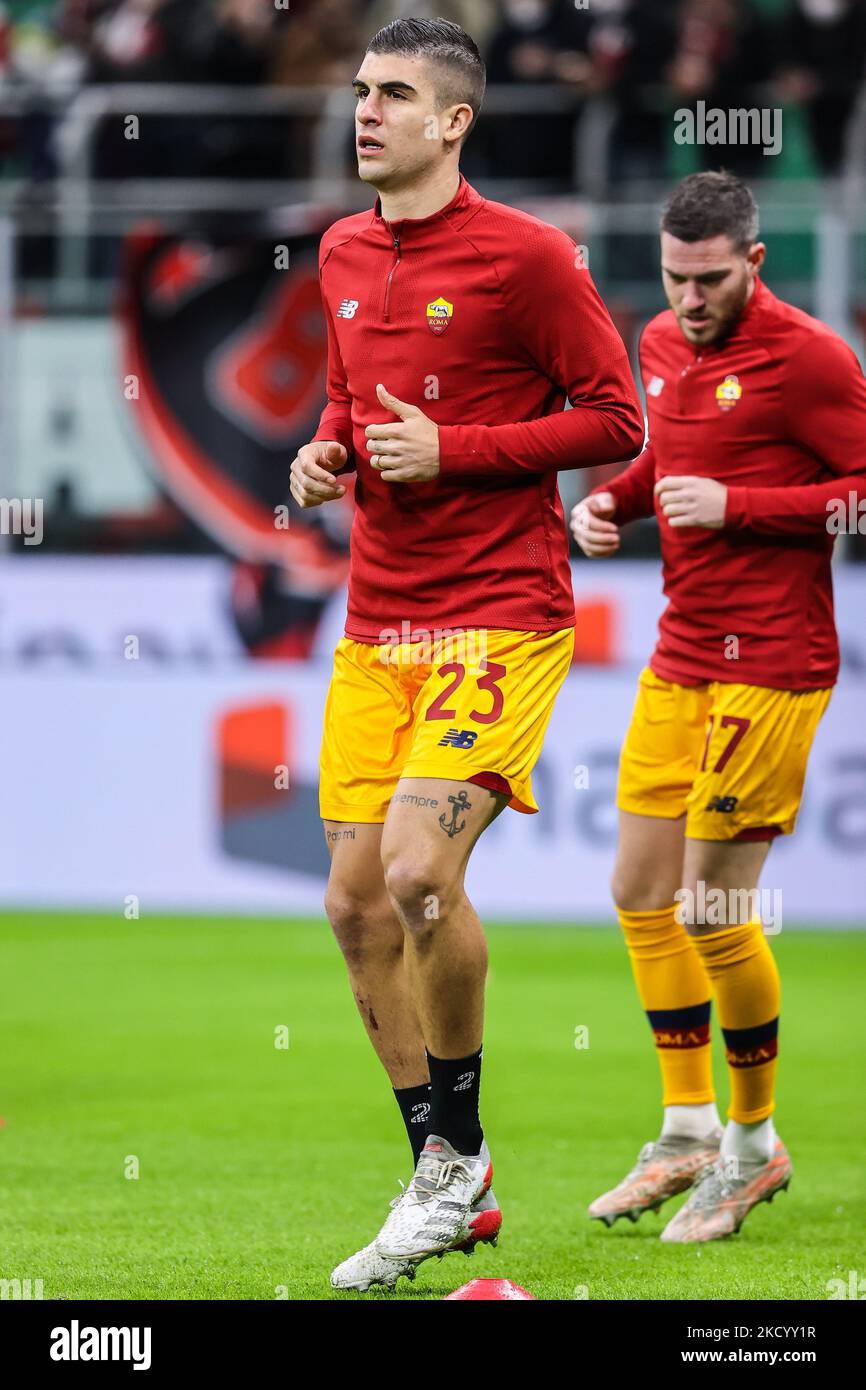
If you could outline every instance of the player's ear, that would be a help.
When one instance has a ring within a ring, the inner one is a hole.
[[[466,138],[474,118],[473,108],[464,102],[453,107],[447,108],[442,115],[443,138],[450,144],[458,144]]]
[[[763,265],[766,254],[766,245],[762,242],[757,242],[752,244],[747,255],[747,259],[754,273],[758,273]]]

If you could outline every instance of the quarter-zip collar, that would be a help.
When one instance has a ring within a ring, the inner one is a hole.
[[[381,199],[377,196],[372,216],[372,226],[384,232],[391,242],[398,238],[402,245],[408,244],[417,245],[438,237],[444,224],[463,225],[485,201],[461,174],[458,189],[454,197],[446,206],[424,218],[402,218],[389,221],[382,216]]]

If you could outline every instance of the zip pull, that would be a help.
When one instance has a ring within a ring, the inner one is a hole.
[[[394,249],[396,253],[396,260],[387,278],[384,309],[383,317],[385,322],[390,322],[390,309],[391,289],[393,280],[397,267],[400,263],[401,259],[401,245],[399,235],[392,230],[392,234]]]

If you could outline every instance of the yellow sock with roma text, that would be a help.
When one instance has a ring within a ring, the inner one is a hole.
[[[777,1063],[777,1044],[780,998],[779,972],[759,919],[693,938],[712,984],[725,1043],[731,1088],[730,1119],[742,1124],[758,1123],[771,1115],[775,1107],[774,1094]]]
[[[705,1104],[714,1100],[710,1038],[711,988],[700,958],[684,926],[677,921],[675,904],[665,909],[642,912],[618,911],[618,918],[624,934],[640,999],[652,1029],[663,1082],[663,1102],[664,1106]]]

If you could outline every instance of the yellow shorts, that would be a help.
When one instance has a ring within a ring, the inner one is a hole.
[[[530,783],[555,699],[573,660],[574,628],[548,633],[478,629],[413,643],[373,645],[342,638],[336,648],[333,675],[326,702],[320,765],[320,809],[323,820],[383,823],[393,794],[400,778],[431,778],[462,782],[483,774],[494,774],[508,784],[511,807],[522,812],[538,811]]]
[[[828,689],[799,692],[714,681],[693,688],[672,684],[646,668],[641,675],[632,719],[621,754],[617,796],[618,808],[638,814],[667,818],[686,816],[686,836],[700,840],[767,839],[776,833],[792,833],[797,817],[811,744],[832,692]]]

